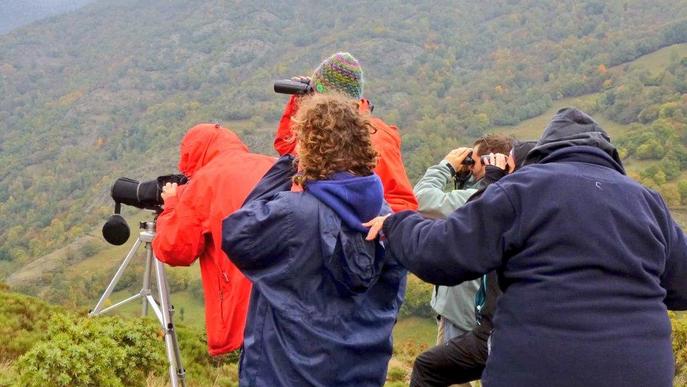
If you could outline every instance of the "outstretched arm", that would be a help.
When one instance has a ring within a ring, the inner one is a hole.
[[[517,223],[516,214],[509,198],[497,183],[488,188],[480,199],[471,202],[455,211],[446,220],[434,220],[426,219],[416,213],[408,211],[392,215],[383,222],[383,232],[386,238],[386,245],[392,254],[409,270],[425,281],[435,284],[451,286],[475,278],[500,266],[504,254],[517,239]]]
[[[283,114],[280,120],[276,135],[274,141],[274,148],[279,154],[281,156],[294,153],[296,144],[294,135],[291,129],[291,121],[293,116],[295,115],[298,108],[298,98],[296,95],[292,95],[289,100],[286,106]]]

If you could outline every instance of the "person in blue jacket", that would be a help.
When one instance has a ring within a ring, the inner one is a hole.
[[[373,173],[377,155],[370,141],[371,125],[367,116],[359,112],[356,102],[341,96],[318,94],[305,98],[294,120],[298,174],[291,156],[283,156],[258,184],[242,208],[224,220],[222,247],[233,262],[253,283],[240,366],[240,385],[245,386],[380,386],[384,384],[387,366],[392,353],[392,331],[405,289],[406,270],[386,254],[379,241],[365,241],[367,230],[362,223],[390,210],[383,204],[383,190],[379,177]]]
[[[528,154],[525,167],[489,186],[481,197],[454,212],[446,220],[429,220],[409,211],[375,219],[366,225],[371,226],[370,239],[382,228],[388,251],[413,273],[431,283],[454,285],[497,269],[503,294],[498,301],[488,360],[481,380],[486,387],[577,386],[672,386],[675,369],[671,343],[671,327],[666,309],[687,310],[687,244],[684,233],[676,224],[660,195],[642,186],[626,176],[616,150],[607,135],[591,117],[576,109],[565,108],[557,113],[532,151]]]

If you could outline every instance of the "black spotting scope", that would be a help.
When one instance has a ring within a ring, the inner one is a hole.
[[[161,195],[162,189],[166,183],[175,183],[182,185],[188,183],[188,178],[181,174],[160,176],[154,180],[140,182],[131,178],[121,177],[116,180],[111,189],[111,196],[115,203],[114,214],[109,217],[102,229],[103,237],[111,244],[116,245],[120,245],[126,242],[130,235],[130,229],[124,217],[120,214],[121,210],[121,203],[142,209],[155,211],[157,215],[162,212],[163,201]]]

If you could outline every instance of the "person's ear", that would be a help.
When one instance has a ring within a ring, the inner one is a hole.
[[[515,168],[515,160],[512,154],[510,154],[507,159],[508,173],[510,173],[514,172]]]

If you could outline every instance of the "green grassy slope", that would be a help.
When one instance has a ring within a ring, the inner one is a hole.
[[[628,133],[632,126],[623,124],[613,121],[606,116],[603,111],[596,112],[597,101],[603,93],[592,93],[580,96],[565,98],[553,101],[552,106],[545,112],[538,116],[523,121],[515,125],[509,126],[498,126],[494,128],[494,132],[506,133],[523,140],[535,140],[539,137],[550,120],[559,109],[566,107],[576,107],[589,111],[593,111],[592,115],[609,134],[614,141]],[[647,71],[655,75],[665,70],[672,58],[687,56],[687,44],[676,44],[658,50],[629,62],[609,68],[608,72],[617,72],[635,70]],[[624,159],[626,169],[632,173],[637,173],[658,162],[654,160],[639,160],[635,158]],[[687,172],[683,172],[676,181],[684,180],[687,176]],[[687,224],[684,220],[680,219],[683,223]]]
[[[638,58],[628,63],[611,68],[610,71],[614,71],[618,67],[625,67],[645,69],[654,75],[658,74],[663,69],[669,64],[672,57],[682,57],[687,56],[687,44],[675,44],[658,50],[650,54]]]

